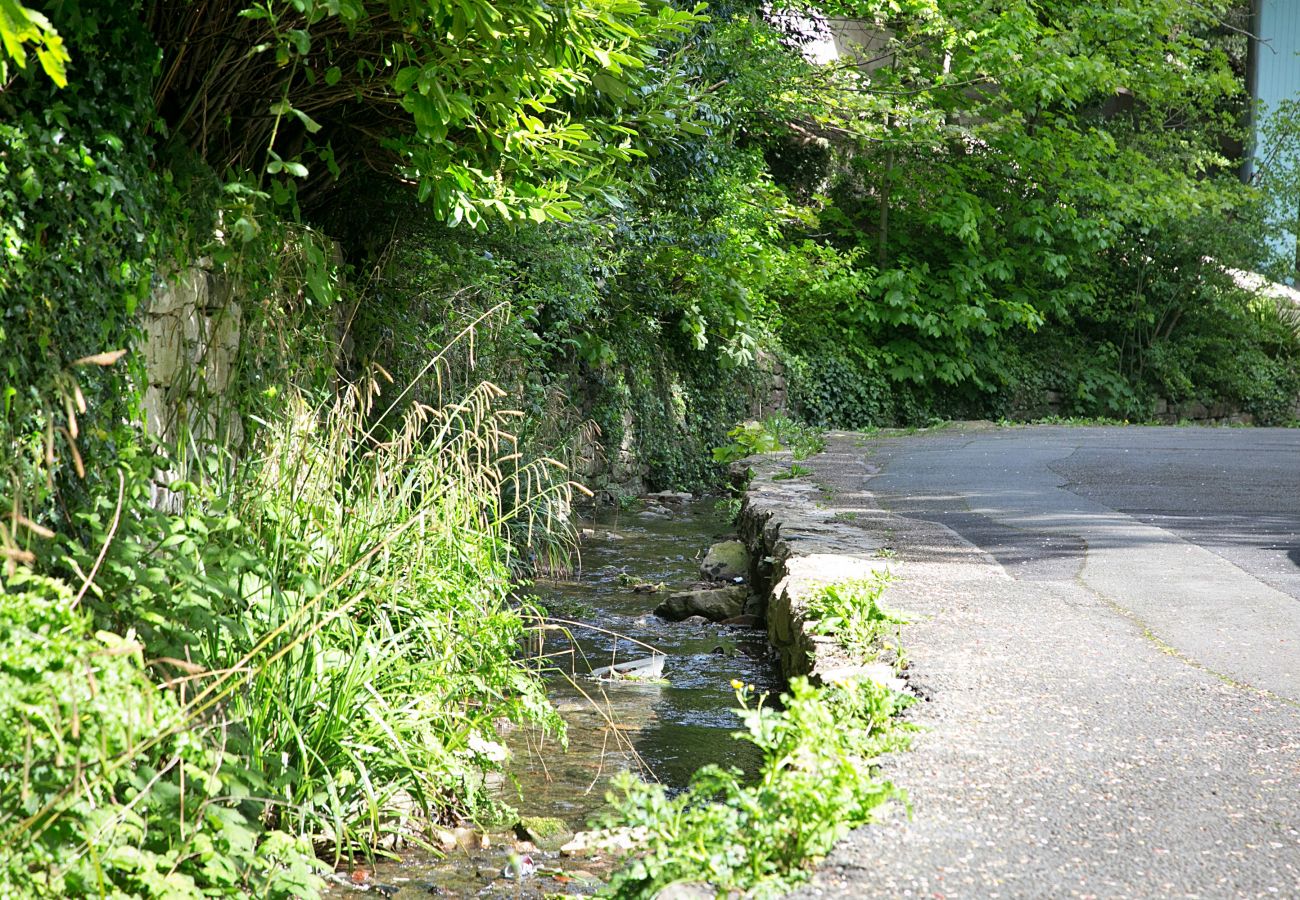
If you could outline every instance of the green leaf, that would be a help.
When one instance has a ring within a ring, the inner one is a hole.
[[[66,68],[70,59],[61,37],[44,15],[22,5],[15,0],[0,0],[0,46],[20,69],[25,69],[27,58],[23,44],[32,43],[45,74],[60,88],[67,87]],[[0,76],[4,76],[4,63],[0,58]]]
[[[400,69],[394,78],[393,85],[396,92],[404,94],[410,91],[410,90],[420,78],[421,68],[417,66],[410,66]]]
[[[309,133],[314,134],[320,131],[322,126],[299,109],[294,108],[290,110],[296,118],[301,122]]]

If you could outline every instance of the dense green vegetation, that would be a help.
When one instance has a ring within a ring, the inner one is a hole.
[[[492,818],[482,771],[500,764],[494,729],[503,719],[558,729],[520,646],[535,610],[511,591],[530,566],[563,565],[569,498],[562,458],[607,494],[716,485],[728,450],[807,436],[788,421],[727,432],[780,394],[771,373],[781,371],[790,413],[815,426],[859,427],[1034,413],[1147,419],[1158,401],[1223,403],[1273,425],[1289,421],[1300,382],[1295,321],[1235,285],[1224,265],[1286,276],[1295,260],[1271,259],[1266,236],[1295,213],[1295,110],[1272,121],[1255,183],[1237,180],[1234,157],[1247,115],[1241,9],[1219,1],[863,0],[762,8],[744,0],[703,7],[652,0],[458,0],[245,0],[0,0],[0,546],[6,643],[0,665],[0,894],[184,896],[312,894],[315,857],[372,852],[389,833],[455,817]],[[236,298],[239,357],[220,381],[199,363],[184,389],[154,387],[143,329],[158,288],[199,263]],[[857,20],[879,39],[868,58],[811,63],[799,46],[829,15]],[[812,846],[722,862],[702,874],[739,885],[787,871],[800,853],[821,851],[832,826]],[[752,788],[714,771],[677,810],[688,831],[739,822],[695,802],[718,790],[748,804]],[[629,891],[681,874],[649,863],[619,883]],[[633,789],[626,815],[669,802]],[[801,698],[783,714],[753,712],[756,721],[795,723]]]
[[[803,678],[795,678],[775,709],[743,685],[736,685],[743,730],[735,736],[758,747],[763,761],[753,779],[736,769],[708,766],[697,771],[687,790],[669,798],[662,785],[645,783],[625,774],[615,784],[609,823],[646,829],[645,850],[615,875],[610,894],[621,897],[648,897],[674,882],[711,884],[721,891],[742,890],[757,896],[778,896],[808,877],[808,863],[825,856],[839,838],[853,828],[871,821],[885,803],[905,800],[901,792],[875,775],[871,764],[877,755],[906,748],[910,734],[896,717],[905,703],[903,696],[864,678],[825,688],[815,688]]]
[[[648,784],[626,773],[614,783],[608,824],[645,829],[644,850],[615,875],[610,886],[613,897],[647,897],[677,882],[710,884],[720,892],[736,890],[755,897],[780,896],[810,876],[810,864],[827,855],[836,842],[851,829],[872,821],[888,803],[906,804],[906,794],[879,776],[874,762],[880,755],[906,749],[915,727],[899,718],[912,699],[868,678],[852,678],[819,688],[798,676],[774,708],[765,696],[755,697],[752,687],[734,681],[743,729],[733,735],[761,751],[761,762],[752,778],[735,768],[708,765],[698,770],[685,790],[670,797],[659,784]],[[903,621],[877,604],[888,578],[828,583],[807,599],[807,614],[818,633],[832,635],[852,660],[871,663],[885,654],[886,638]],[[896,669],[904,663],[901,641],[888,649]]]

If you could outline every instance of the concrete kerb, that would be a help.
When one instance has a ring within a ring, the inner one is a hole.
[[[823,504],[824,490],[806,478],[781,480],[776,476],[789,471],[790,454],[778,453],[749,458],[735,465],[738,478],[753,472],[744,491],[738,529],[752,560],[751,582],[767,620],[769,641],[778,652],[785,677],[807,676],[819,683],[866,677],[900,690],[903,686],[889,665],[882,663],[863,664],[852,658],[834,637],[814,633],[807,611],[808,599],[829,583],[868,578],[895,570],[895,564],[879,555],[885,543],[869,530],[837,518],[842,512]],[[845,456],[844,460],[826,459],[831,453],[818,458],[827,464],[862,468],[861,458]]]

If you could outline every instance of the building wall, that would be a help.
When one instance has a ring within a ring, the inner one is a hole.
[[[1258,18],[1258,33],[1261,39],[1256,58],[1256,97],[1268,108],[1274,108],[1279,102],[1300,95],[1300,50],[1300,4],[1292,0],[1260,0]]]
[[[1253,85],[1261,116],[1266,117],[1280,102],[1300,96],[1300,3],[1295,0],[1255,0],[1255,32],[1260,39],[1252,54],[1254,63]],[[1265,165],[1296,165],[1300,160],[1278,160],[1268,146],[1261,146],[1259,140],[1263,119],[1257,118],[1254,130],[1253,169]],[[1275,240],[1276,249],[1290,258],[1295,258],[1297,239],[1295,235],[1280,229]]]

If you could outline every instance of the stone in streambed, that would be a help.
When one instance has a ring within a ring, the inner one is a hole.
[[[550,817],[522,817],[514,828],[517,838],[530,842],[543,851],[553,852],[558,850],[573,839],[574,833],[561,819]]]
[[[651,502],[646,504],[645,508],[637,514],[639,518],[646,519],[667,519],[673,517],[673,512],[668,508],[659,503]]]
[[[742,585],[719,588],[674,593],[656,607],[655,614],[670,621],[679,621],[694,616],[701,616],[713,622],[733,618],[741,614],[748,596],[748,588]]]
[[[649,840],[649,830],[644,826],[637,826],[580,832],[574,835],[573,839],[560,848],[561,857],[585,856],[601,853],[620,855],[626,855],[644,845]]]
[[[665,886],[653,896],[652,900],[716,900],[720,897],[725,896],[708,884],[689,882],[677,882]]]
[[[715,581],[730,581],[736,578],[748,578],[750,561],[749,554],[744,544],[736,539],[713,544],[708,550],[700,568],[700,573],[703,578]]]
[[[766,624],[764,619],[760,616],[747,614],[743,614],[727,619],[721,620],[718,624],[725,626],[757,629],[764,628]]]
[[[666,491],[661,491],[644,495],[647,500],[672,503],[683,503],[693,501],[694,495],[688,492]]]

